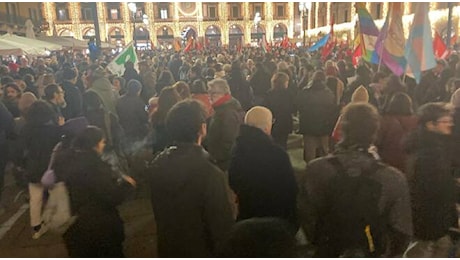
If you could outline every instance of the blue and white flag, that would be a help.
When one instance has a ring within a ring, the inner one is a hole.
[[[310,47],[308,51],[311,52],[315,51],[322,47],[326,45],[330,36],[330,34],[326,34],[325,36],[318,41],[312,46]]]

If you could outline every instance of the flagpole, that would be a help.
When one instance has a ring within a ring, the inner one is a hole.
[[[405,82],[405,81],[407,74],[407,69],[409,65],[407,62],[404,70],[404,75],[402,81],[404,84]]]

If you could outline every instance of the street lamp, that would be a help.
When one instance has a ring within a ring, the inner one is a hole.
[[[299,2],[299,12],[303,13],[302,14],[302,18],[303,38],[303,45],[305,49],[306,43],[306,31],[308,28],[308,10],[310,10],[312,5],[311,2]]]
[[[128,7],[129,9],[133,14],[133,34],[134,46],[137,51],[136,28],[136,17],[137,7],[136,3],[128,3]]]

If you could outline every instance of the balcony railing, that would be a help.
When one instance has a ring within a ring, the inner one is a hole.
[[[219,17],[204,17],[203,20],[206,21],[219,21]]]
[[[228,20],[232,20],[235,21],[236,20],[237,21],[241,21],[245,19],[241,16],[237,17],[234,17],[230,16],[229,15]]]

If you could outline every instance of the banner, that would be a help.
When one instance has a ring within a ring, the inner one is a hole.
[[[137,55],[133,45],[133,43],[130,43],[118,56],[107,65],[107,69],[113,73],[119,76],[123,75],[123,74],[125,70],[124,64],[128,61],[130,61],[134,63],[134,69],[135,67],[137,70],[137,66],[138,60]]]

